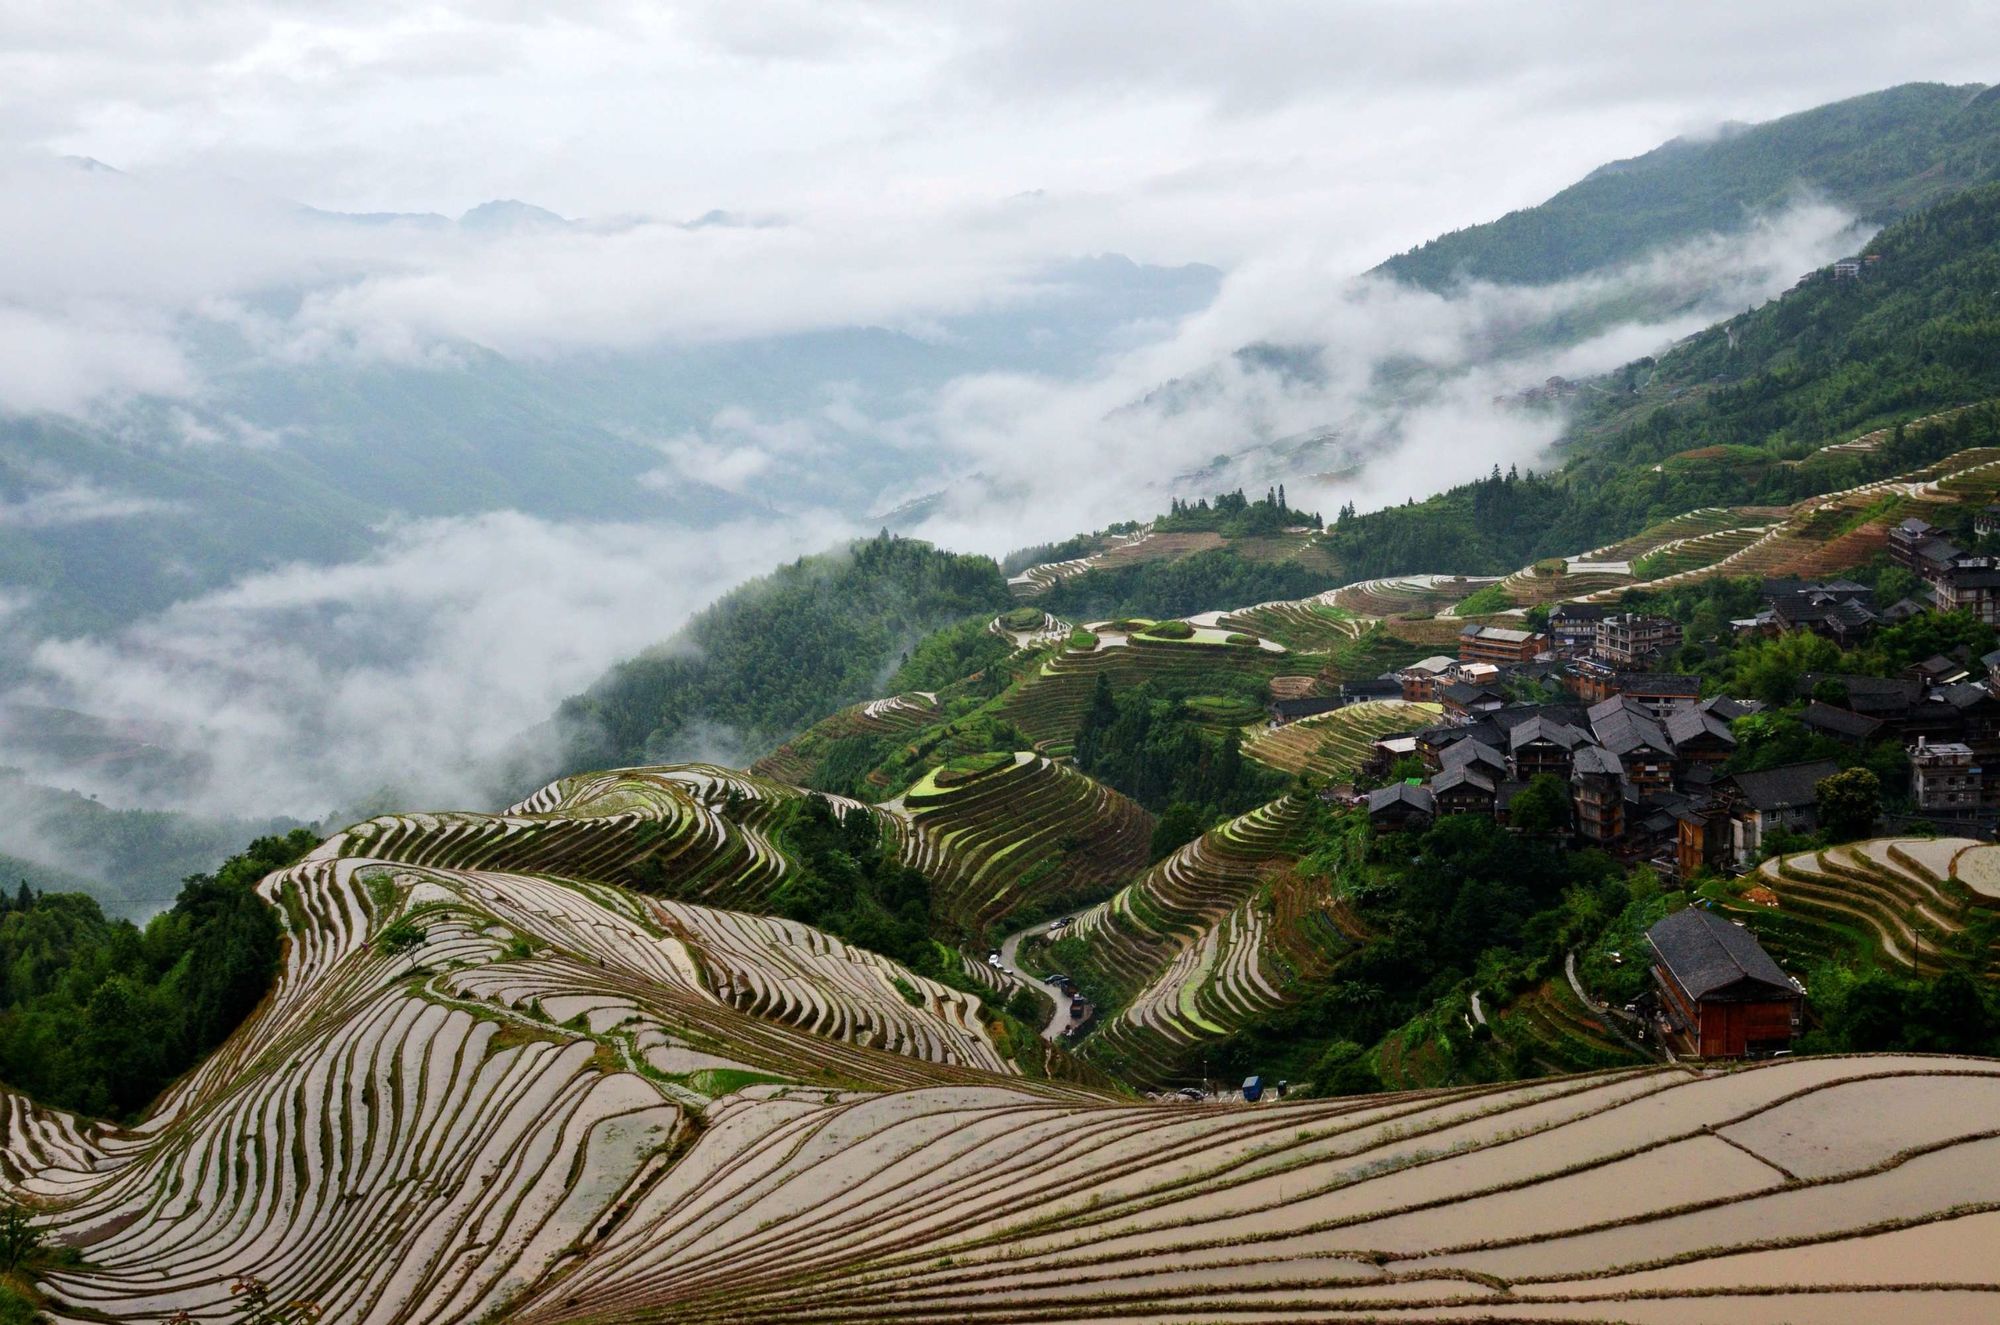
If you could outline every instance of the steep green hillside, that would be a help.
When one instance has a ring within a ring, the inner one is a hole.
[[[1989,409],[1966,411],[1925,430],[1895,431],[1852,448],[1818,450],[1827,443],[1906,419],[2000,396],[2000,185],[1983,185],[1888,227],[1865,247],[1880,258],[1858,281],[1821,273],[1779,299],[1687,340],[1656,361],[1642,360],[1603,379],[1604,393],[1572,425],[1564,467],[1549,475],[1495,474],[1414,504],[1339,519],[1323,540],[1350,577],[1419,571],[1498,573],[1553,554],[1599,546],[1702,506],[1779,505],[1894,473],[2000,438],[2000,418]]]
[[[1608,164],[1541,204],[1434,239],[1382,264],[1378,272],[1436,290],[1466,279],[1525,284],[1550,282],[1634,258],[1651,248],[1706,233],[1736,231],[1748,216],[1807,195],[1821,195],[1871,221],[1886,221],[2000,174],[2000,101],[1980,88],[1912,83],[1751,126],[1733,126],[1711,140],[1676,139],[1640,157]]]
[[[620,665],[563,706],[558,717],[565,768],[599,767],[688,757],[723,743],[751,752],[775,745],[811,722],[872,695],[903,654],[940,626],[983,609],[1003,609],[1011,600],[997,564],[985,557],[946,553],[921,541],[884,536],[852,544],[842,553],[803,558],[725,596],[656,650]]]

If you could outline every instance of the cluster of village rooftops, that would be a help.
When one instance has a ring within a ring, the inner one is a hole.
[[[1809,834],[1818,827],[1818,784],[1840,770],[1837,760],[1818,759],[1750,772],[1725,772],[1738,743],[1731,723],[1764,707],[1750,698],[1702,697],[1699,678],[1659,669],[1682,648],[1682,631],[1673,620],[1586,603],[1554,606],[1545,631],[1467,624],[1456,657],[1436,656],[1372,680],[1347,685],[1339,697],[1306,702],[1316,708],[1376,697],[1435,702],[1443,711],[1435,725],[1377,739],[1361,773],[1376,782],[1420,759],[1425,776],[1401,779],[1358,798],[1378,827],[1422,826],[1438,815],[1470,813],[1506,818],[1513,799],[1540,773],[1569,785],[1574,832],[1580,839],[1675,877],[1745,868],[1758,861],[1774,828]],[[1893,740],[1909,751],[1911,817],[1929,819],[1944,832],[1986,834],[2000,815],[2000,776],[1985,778],[1983,768],[2000,769],[2000,651],[1982,658],[1941,656],[1920,662],[1898,677],[1807,675],[1808,693],[1839,696],[1839,702],[1810,702],[1799,718],[1812,732],[1858,748]],[[1763,611],[1732,624],[1742,634],[1811,631],[1851,646],[1871,631],[1932,609],[1909,600],[1883,605],[1860,583],[1781,580],[1763,585]],[[1563,688],[1565,703],[1515,703],[1522,679]],[[1278,701],[1271,712],[1278,723],[1302,717],[1297,701]]]

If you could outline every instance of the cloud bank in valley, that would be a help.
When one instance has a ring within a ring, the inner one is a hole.
[[[14,696],[17,701],[84,705],[97,716],[154,733],[168,747],[201,754],[208,774],[173,789],[169,806],[214,815],[284,814],[312,820],[384,791],[436,808],[478,803],[488,791],[487,770],[534,724],[613,661],[655,644],[722,591],[781,560],[825,547],[846,532],[830,522],[798,521],[782,527],[724,527],[695,538],[648,526],[558,524],[508,512],[421,523],[394,530],[376,555],[334,568],[291,565],[182,604],[112,636],[44,640],[33,653],[39,678]],[[30,767],[31,774],[112,798],[125,789],[115,781],[94,782],[89,770]]]
[[[1733,239],[1694,243],[1618,271],[1543,289],[1473,286],[1446,297],[1345,274],[1306,255],[1232,273],[1213,307],[1079,380],[982,373],[955,380],[893,417],[867,418],[838,403],[802,417],[762,418],[747,408],[724,411],[705,431],[661,442],[662,478],[699,477],[733,490],[779,482],[794,458],[862,436],[939,462],[916,486],[953,479],[921,532],[949,545],[993,552],[1157,511],[1168,493],[1200,488],[1172,478],[1222,452],[1251,450],[1224,475],[1289,482],[1294,496],[1369,505],[1424,493],[1498,463],[1532,463],[1559,426],[1554,416],[1494,406],[1492,398],[1546,377],[1608,368],[1767,295],[1853,241],[1852,220],[1831,207],[1803,203]],[[666,637],[696,608],[777,562],[863,532],[804,492],[788,492],[793,518],[694,533],[650,524],[562,524],[511,513],[394,526],[371,558],[332,568],[297,565],[251,577],[106,636],[44,640],[32,653],[36,679],[18,698],[78,708],[161,733],[170,748],[201,752],[208,775],[175,788],[172,804],[197,811],[320,816],[390,788],[429,805],[470,804],[483,794],[485,769],[527,729],[612,663]],[[1604,305],[1643,286],[1681,310],[1662,323],[1613,323],[1575,347],[1512,356],[1498,350],[1525,327]],[[1352,476],[1314,483],[1254,450],[1257,444],[1329,427],[1364,465]],[[1312,347],[1311,372],[1281,372],[1233,351],[1255,342]],[[353,334],[348,348],[394,343],[443,354],[451,338],[406,337],[407,323],[393,336]],[[1381,382],[1391,364],[1418,386],[1391,392]]]

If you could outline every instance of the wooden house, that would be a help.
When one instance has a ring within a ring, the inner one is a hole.
[[[1429,787],[1407,783],[1396,783],[1367,793],[1366,811],[1371,826],[1379,830],[1390,831],[1428,828],[1436,815],[1436,801]]]
[[[1623,770],[1617,756],[1599,746],[1585,745],[1574,755],[1571,779],[1572,807],[1577,835],[1588,841],[1601,845],[1613,844],[1624,836],[1624,789]]]
[[[1799,1025],[1803,1001],[1802,993],[1747,930],[1706,909],[1691,907],[1660,920],[1646,934],[1654,959],[1651,973],[1660,997],[1660,1011],[1667,1037],[1683,1054],[1710,1059],[1740,1058],[1788,1049]]]
[[[1482,771],[1473,767],[1462,765],[1439,773],[1430,784],[1436,814],[1478,814],[1490,817],[1495,812],[1497,782]]]

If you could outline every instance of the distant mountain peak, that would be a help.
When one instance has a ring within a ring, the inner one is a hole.
[[[573,224],[570,220],[550,210],[516,200],[505,199],[485,202],[465,212],[458,220],[459,226],[464,229],[495,232],[565,228]]]

